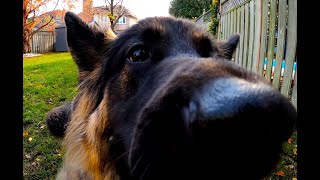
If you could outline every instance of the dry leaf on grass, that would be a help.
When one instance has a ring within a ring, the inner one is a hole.
[[[284,176],[285,173],[283,171],[279,171],[275,174],[279,176]]]
[[[293,154],[296,155],[297,155],[297,148],[294,148],[293,150]]]

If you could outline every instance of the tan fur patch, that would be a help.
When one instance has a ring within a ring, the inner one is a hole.
[[[72,179],[78,176],[76,172],[82,171],[87,173],[87,175],[93,179],[101,180],[106,179],[114,179],[118,177],[111,172],[105,171],[107,169],[111,170],[111,168],[105,167],[101,167],[102,164],[106,164],[100,162],[101,152],[106,153],[106,146],[101,144],[102,139],[101,138],[104,131],[107,125],[107,112],[106,108],[107,104],[105,99],[102,101],[96,110],[92,109],[96,103],[95,98],[96,95],[88,90],[84,90],[78,95],[82,95],[79,99],[78,103],[72,115],[65,137],[64,144],[66,148],[66,152],[64,160],[64,165],[58,177],[61,179]],[[89,113],[93,111],[92,115]]]

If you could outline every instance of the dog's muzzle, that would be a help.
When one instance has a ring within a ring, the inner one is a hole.
[[[259,179],[262,174],[267,175],[277,160],[284,141],[291,136],[296,120],[296,110],[288,100],[264,81],[257,80],[253,81],[233,74],[233,75],[213,77],[198,87],[177,87],[161,98],[161,102],[157,102],[143,111],[135,133],[130,152],[129,163],[132,175],[146,179],[191,178],[219,177],[225,179],[242,178]]]

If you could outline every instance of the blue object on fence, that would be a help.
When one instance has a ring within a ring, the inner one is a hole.
[[[285,68],[285,61],[282,61],[282,68]]]
[[[275,67],[276,65],[276,60],[274,58],[273,61],[272,66]]]

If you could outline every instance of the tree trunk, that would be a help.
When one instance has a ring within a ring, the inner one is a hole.
[[[23,30],[23,53],[27,53],[31,52],[31,31],[28,27],[24,27]]]
[[[115,28],[115,24],[114,21],[112,21],[110,26],[113,32],[116,33],[114,29]]]

